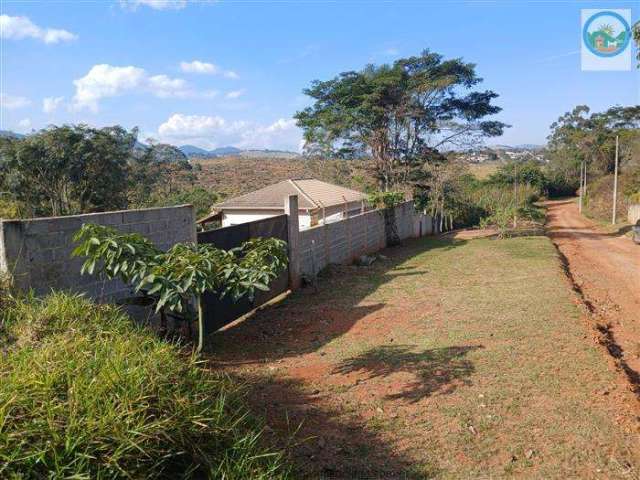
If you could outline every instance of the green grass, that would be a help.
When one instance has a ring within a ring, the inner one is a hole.
[[[18,479],[55,478],[91,479],[102,478],[180,478],[268,479],[286,477],[280,455],[263,447],[260,427],[248,414],[241,391],[226,376],[212,374],[202,369],[195,357],[181,354],[178,348],[133,325],[130,319],[115,307],[93,304],[80,297],[55,293],[42,300],[32,299],[14,300],[2,305],[0,332],[0,478]]]
[[[387,257],[368,267],[332,267],[321,279],[319,293],[293,294],[280,309],[268,310],[219,338],[217,357],[233,355],[238,364],[248,355],[254,377],[277,366],[277,376],[284,380],[293,374],[301,383],[300,390],[317,389],[323,396],[314,414],[317,421],[350,426],[344,441],[332,440],[338,451],[362,450],[370,453],[365,467],[359,455],[329,455],[315,449],[313,464],[305,463],[306,450],[292,455],[311,476],[326,469],[345,473],[357,467],[372,475],[384,468],[400,476],[410,471],[429,472],[426,478],[638,478],[640,470],[640,439],[631,406],[634,401],[621,378],[608,366],[607,353],[593,341],[591,328],[583,317],[552,243],[544,235],[503,239],[454,240],[446,238],[420,239],[384,252]],[[240,342],[253,337],[252,329],[271,332],[278,345],[262,343],[260,353],[243,354]],[[304,411],[295,418],[303,422],[310,418]],[[305,371],[324,373],[306,379]],[[392,461],[389,451],[403,460]],[[275,360],[261,362],[261,355]],[[385,458],[376,464],[373,458]]]

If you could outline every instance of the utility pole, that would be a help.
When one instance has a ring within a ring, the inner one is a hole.
[[[518,163],[514,162],[514,201],[515,207],[514,212],[513,229],[517,228],[518,201],[518,171],[517,164]]]
[[[580,173],[579,204],[579,213],[582,213],[583,200],[584,186],[583,181],[584,183],[584,173],[583,175],[584,167],[584,161],[581,161],[580,168]]]
[[[619,137],[617,134],[616,138],[615,157],[615,165],[614,182],[613,195],[612,224],[614,225],[616,224],[617,202],[618,175],[619,151]]]

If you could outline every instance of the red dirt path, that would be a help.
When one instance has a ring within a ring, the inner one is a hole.
[[[601,340],[617,360],[619,366],[629,378],[636,393],[640,394],[640,247],[634,244],[630,238],[620,233],[604,233],[596,224],[579,213],[576,202],[572,200],[548,202],[547,233],[566,259],[568,270],[578,291],[583,297],[601,333]]]

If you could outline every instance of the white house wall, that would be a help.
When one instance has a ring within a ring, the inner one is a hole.
[[[243,223],[246,223],[285,214],[283,210],[234,210],[223,212],[222,223],[222,227],[226,227]],[[311,228],[311,216],[305,212],[299,212],[299,224],[301,229]]]
[[[226,227],[243,223],[246,223],[276,216],[284,214],[284,210],[235,210],[231,211],[224,211],[222,219],[222,227]]]

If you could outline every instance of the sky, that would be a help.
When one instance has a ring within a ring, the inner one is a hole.
[[[234,0],[0,0],[0,129],[26,133],[54,124],[85,123],[96,126],[119,124],[127,128],[139,127],[141,139],[211,148],[232,145],[241,148],[264,148],[300,151],[303,138],[292,116],[311,102],[302,92],[314,79],[327,80],[344,71],[357,70],[370,63],[381,64],[428,50],[477,64],[477,74],[484,79],[480,87],[500,94],[495,103],[504,109],[495,118],[512,126],[501,137],[489,139],[488,144],[544,144],[552,121],[578,104],[587,104],[596,112],[614,105],[640,105],[640,70],[617,72],[582,72],[580,60],[581,31],[580,10],[588,8],[631,8],[633,22],[640,17],[640,2],[602,0],[598,2],[536,0],[439,1],[393,0]]]

